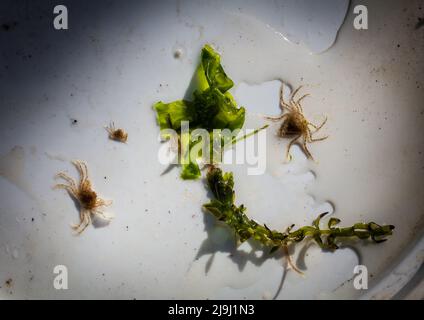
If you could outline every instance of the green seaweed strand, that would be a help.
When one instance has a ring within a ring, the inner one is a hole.
[[[265,246],[271,248],[271,253],[278,249],[293,243],[297,243],[307,239],[313,239],[321,248],[325,249],[334,250],[339,248],[338,244],[344,239],[355,238],[363,240],[370,239],[377,243],[385,242],[387,236],[392,235],[393,225],[379,225],[374,222],[364,223],[356,223],[350,227],[335,227],[341,221],[335,217],[328,220],[327,229],[320,229],[320,220],[329,213],[328,212],[322,213],[313,221],[311,226],[304,226],[292,232],[294,225],[291,226],[284,232],[269,229],[266,225],[262,225],[247,216],[244,205],[236,206],[234,203],[235,199],[234,184],[232,173],[223,173],[222,170],[216,167],[211,167],[208,172],[206,177],[207,183],[214,197],[209,203],[203,205],[204,208],[218,219],[233,229],[238,239],[241,243],[249,239],[253,239],[260,242]]]

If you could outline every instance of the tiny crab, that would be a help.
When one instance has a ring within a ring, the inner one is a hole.
[[[291,158],[290,153],[290,149],[295,142],[301,137],[303,137],[303,141],[301,145],[308,158],[313,159],[312,155],[308,149],[306,144],[327,139],[329,137],[313,138],[312,135],[319,131],[323,127],[327,120],[327,116],[325,119],[319,126],[317,126],[307,120],[303,113],[303,109],[300,102],[310,94],[303,95],[299,99],[295,100],[296,95],[302,87],[301,85],[291,93],[288,103],[284,101],[283,89],[284,85],[283,83],[280,90],[280,108],[283,113],[281,116],[275,117],[266,117],[267,119],[275,121],[283,120],[278,132],[278,137],[294,137],[287,146],[286,156],[287,160]],[[312,132],[310,127],[314,128],[314,132]],[[289,112],[284,113],[285,109]]]
[[[127,133],[122,129],[120,128],[116,129],[113,121],[109,124],[110,125],[104,128],[109,132],[109,137],[112,141],[113,140],[121,142],[126,143],[128,138],[128,133]]]
[[[101,217],[106,220],[110,221],[112,218],[107,216],[98,208],[110,205],[113,201],[107,201],[99,198],[96,192],[92,188],[90,180],[88,178],[88,171],[85,163],[77,160],[72,162],[78,171],[80,176],[78,184],[73,178],[62,172],[58,173],[56,177],[64,179],[68,184],[59,184],[55,185],[55,188],[61,188],[66,190],[73,198],[77,200],[80,207],[80,223],[72,225],[72,227],[76,232],[78,234],[82,233],[91,222],[91,215],[96,215]]]

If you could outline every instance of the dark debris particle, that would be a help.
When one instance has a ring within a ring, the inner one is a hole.
[[[418,18],[418,21],[415,26],[415,30],[419,29],[420,28],[424,25],[424,18]]]
[[[12,286],[13,282],[14,281],[10,278],[6,280],[5,283],[6,287],[9,288]]]
[[[71,123],[72,125],[76,125],[78,122],[78,120],[76,119],[71,119]]]
[[[34,222],[36,220],[33,218],[31,218],[31,221]]]
[[[178,49],[174,51],[173,56],[176,60],[177,59],[181,58],[182,54],[182,50]]]
[[[8,23],[3,23],[1,26],[2,30],[7,32],[8,31],[14,30],[12,29],[18,25],[18,24],[15,20],[14,22]]]

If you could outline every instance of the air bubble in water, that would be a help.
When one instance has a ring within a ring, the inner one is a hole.
[[[16,248],[12,250],[12,256],[14,259],[18,259],[19,257],[19,252]]]

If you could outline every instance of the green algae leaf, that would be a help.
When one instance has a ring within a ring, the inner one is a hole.
[[[209,45],[205,45],[202,50],[201,55],[201,60],[196,70],[195,76],[197,88],[193,91],[193,98],[191,101],[183,100],[178,100],[173,102],[167,103],[160,101],[154,104],[152,108],[156,111],[157,117],[157,121],[161,130],[168,129],[172,129],[181,134],[181,121],[189,121],[190,130],[198,128],[202,128],[211,132],[215,129],[225,129],[234,130],[242,128],[245,120],[245,109],[242,107],[238,107],[233,97],[228,91],[234,85],[233,81],[229,78],[222,67],[219,54]],[[184,179],[196,179],[200,177],[200,171],[199,167],[195,161],[190,159],[189,163],[183,164],[181,176]]]

